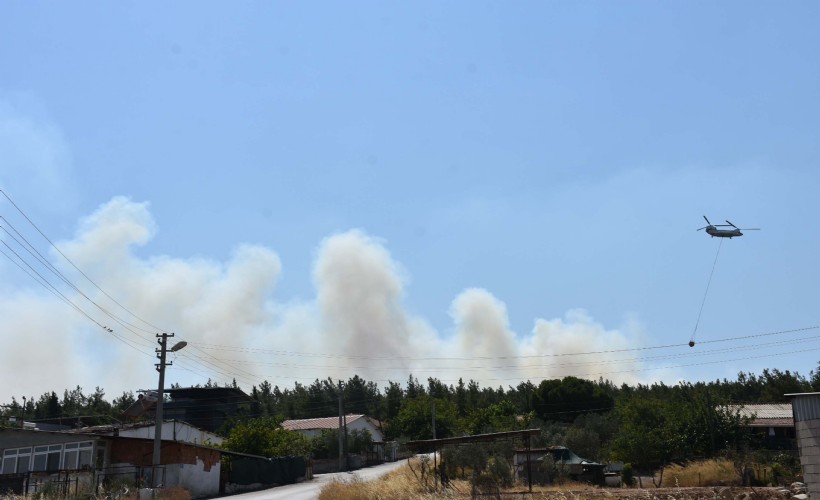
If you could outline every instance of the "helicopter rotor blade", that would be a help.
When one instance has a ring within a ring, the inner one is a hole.
[[[730,221],[726,220],[726,221],[728,224],[729,225],[736,228],[738,227],[736,226],[732,223]]]
[[[740,228],[740,230],[746,231],[751,230],[760,230],[760,228]]]
[[[708,225],[712,225],[711,223],[705,215],[703,217],[706,221]]]

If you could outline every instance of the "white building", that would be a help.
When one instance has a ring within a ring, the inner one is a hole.
[[[287,430],[295,431],[299,432],[308,438],[312,438],[321,434],[322,430],[328,429],[333,430],[339,430],[339,416],[333,417],[287,420],[281,423],[281,427]],[[369,431],[373,442],[378,443],[383,442],[383,435],[380,422],[365,415],[361,414],[349,414],[345,416],[348,433],[354,430],[365,430]]]
[[[209,446],[221,445],[225,438],[213,433],[199,428],[178,420],[164,420],[160,437],[164,441],[174,441]],[[156,426],[153,421],[137,422],[139,423],[94,426],[64,431],[69,433],[76,432],[80,433],[133,438],[154,439]]]

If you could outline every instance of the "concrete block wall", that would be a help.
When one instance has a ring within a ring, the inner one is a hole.
[[[804,481],[807,486],[809,494],[812,498],[820,498],[820,419],[813,419],[796,422],[795,427],[800,455],[801,464],[803,471]]]

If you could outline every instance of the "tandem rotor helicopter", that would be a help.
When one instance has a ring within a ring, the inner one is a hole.
[[[743,234],[739,228],[726,219],[727,224],[721,224],[715,225],[711,223],[705,215],[703,217],[706,221],[708,225],[698,229],[699,230],[705,229],[706,232],[713,237],[729,238],[742,236]],[[759,230],[759,228],[743,228],[742,231],[753,230]],[[730,225],[734,229],[717,229],[720,227],[729,227]]]

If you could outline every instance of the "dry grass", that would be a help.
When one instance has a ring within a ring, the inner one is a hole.
[[[663,476],[662,487],[693,487],[723,485],[734,485],[739,484],[739,478],[731,461],[724,459],[714,459],[688,463],[684,466],[674,465],[666,467]]]
[[[466,480],[451,480],[447,489],[442,490],[441,485],[435,485],[429,476],[425,482],[420,476],[420,465],[418,460],[413,460],[412,467],[403,467],[388,474],[377,480],[366,482],[354,477],[348,480],[340,480],[329,483],[322,488],[318,500],[427,500],[447,498],[455,498],[462,499],[471,498],[471,483]],[[527,486],[519,486],[501,490],[504,499],[515,499],[520,498],[545,500],[550,499],[576,499],[593,498],[599,494],[606,493],[607,489],[595,488],[585,483],[577,483],[569,481],[560,485],[534,486],[532,496],[528,493],[516,496],[513,492],[524,492]],[[484,498],[495,498],[491,495]]]
[[[660,488],[608,488],[594,487],[587,484],[570,482],[559,485],[533,486],[533,494],[515,495],[511,493],[527,490],[525,485],[503,491],[505,499],[552,500],[674,498],[678,500],[713,499],[717,497],[732,498],[744,494],[754,493],[753,498],[772,499],[780,497],[773,488],[757,488],[753,491],[745,488],[723,486],[737,483],[737,477],[730,461],[722,460],[711,460],[689,464],[685,467],[675,466],[667,468],[664,474],[664,485]],[[433,491],[432,479],[425,484],[418,476],[419,464],[414,462],[415,475],[410,467],[403,467],[386,475],[378,480],[366,482],[356,479],[329,483],[321,489],[319,500],[428,500],[446,498],[470,499],[470,482],[462,480],[453,480],[447,490],[442,491],[439,484],[437,492]]]
[[[191,494],[187,489],[179,487],[168,487],[160,490],[157,495],[157,499],[162,500],[191,500]]]
[[[442,498],[441,494],[435,495],[428,491],[409,467],[402,467],[376,480],[365,482],[355,477],[349,481],[338,480],[327,484],[320,491],[319,500],[423,500],[437,498]],[[414,467],[418,471],[418,464],[416,460]]]

